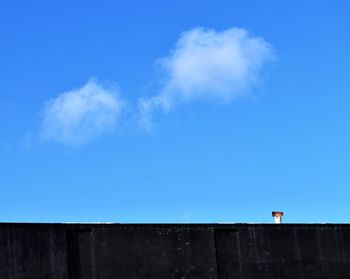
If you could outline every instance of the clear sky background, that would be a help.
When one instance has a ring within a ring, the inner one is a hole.
[[[271,210],[284,210],[286,222],[350,222],[350,4],[346,1],[263,1],[259,0],[229,1],[140,1],[1,1],[0,11],[0,221],[29,222],[99,221],[122,222],[272,222]],[[192,38],[197,34],[199,42]]]

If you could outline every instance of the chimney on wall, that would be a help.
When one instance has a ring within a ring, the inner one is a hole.
[[[284,214],[283,212],[275,211],[272,212],[272,216],[274,219],[274,223],[277,224],[281,224],[282,222],[282,217]]]

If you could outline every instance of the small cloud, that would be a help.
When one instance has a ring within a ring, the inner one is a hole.
[[[254,36],[244,29],[238,28],[233,28],[220,32],[210,29],[196,28],[182,34],[168,57],[163,58],[158,61],[165,75],[166,79],[165,83],[159,94],[149,98],[144,98],[139,100],[139,111],[141,118],[141,124],[147,129],[151,128],[152,124],[152,116],[155,110],[159,110],[167,112],[171,110],[177,105],[181,103],[187,103],[198,100],[204,100],[224,102],[229,102],[246,95],[254,87],[258,84],[262,67],[273,57],[271,45],[263,39],[258,37]]]
[[[70,145],[77,145],[84,144],[94,139],[113,131],[124,107],[124,103],[120,98],[117,89],[103,86],[96,79],[90,79],[83,87],[75,89],[62,93],[55,98],[47,101],[43,109],[42,127],[40,136],[42,140],[50,141]]]

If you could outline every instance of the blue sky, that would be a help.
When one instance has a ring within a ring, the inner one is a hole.
[[[350,109],[349,55],[350,45],[350,4],[345,1],[153,1],[6,1],[0,7],[0,221],[47,222],[82,221],[136,222],[272,222],[271,210],[284,210],[286,222],[350,222]]]

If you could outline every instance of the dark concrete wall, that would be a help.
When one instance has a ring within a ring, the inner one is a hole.
[[[350,278],[350,225],[286,224],[279,225],[255,224],[232,224],[227,225],[211,224],[172,224],[127,225],[121,224],[17,224],[1,223],[0,228],[0,279],[14,278],[19,279],[90,279],[177,278],[235,278],[239,279],[270,278],[296,279],[333,278],[345,279]]]

